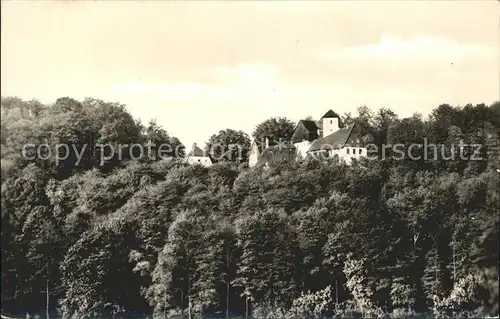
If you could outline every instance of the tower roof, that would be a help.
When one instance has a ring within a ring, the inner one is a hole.
[[[322,119],[325,118],[337,118],[340,116],[332,110],[330,109],[329,111],[325,113],[322,117]]]

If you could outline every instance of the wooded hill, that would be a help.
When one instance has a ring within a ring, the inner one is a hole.
[[[52,313],[57,309],[65,316],[78,318],[126,313],[145,313],[160,317],[183,308],[188,316],[204,313],[227,315],[231,314],[302,318],[338,314],[352,317],[356,312],[366,317],[389,313],[395,316],[423,313],[439,316],[480,313],[498,315],[499,193],[498,148],[500,121],[500,104],[457,107],[441,104],[426,119],[417,114],[409,118],[398,118],[391,110],[383,109],[374,114],[366,107],[359,108],[356,116],[345,115],[341,121],[358,124],[378,145],[422,143],[423,139],[443,146],[448,153],[453,148],[473,152],[467,145],[480,144],[481,160],[432,158],[417,160],[387,158],[357,162],[350,166],[328,162],[277,163],[268,169],[248,169],[242,161],[220,161],[209,168],[150,158],[138,160],[109,160],[102,166],[91,147],[77,166],[75,153],[56,165],[53,160],[27,159],[21,155],[25,143],[116,144],[128,144],[145,142],[182,144],[154,122],[144,126],[132,117],[123,105],[90,99],[81,102],[68,98],[58,99],[53,105],[2,97],[1,145],[2,213],[2,314]],[[293,123],[283,118],[258,124],[254,136],[280,135],[293,128]],[[224,130],[209,138],[208,144],[221,139],[249,145],[248,136],[234,128]],[[421,147],[412,149],[413,155],[430,151]],[[272,123],[279,123],[274,132]]]

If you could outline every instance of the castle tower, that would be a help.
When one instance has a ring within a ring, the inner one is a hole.
[[[323,136],[321,137],[325,137],[339,130],[340,126],[339,120],[340,120],[338,115],[334,112],[330,110],[321,118],[322,120],[322,130]]]

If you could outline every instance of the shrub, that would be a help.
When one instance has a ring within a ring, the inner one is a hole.
[[[331,286],[329,286],[324,289],[313,293],[303,294],[298,298],[294,300],[291,308],[290,312],[300,318],[321,318],[323,317],[333,310],[332,307],[333,303]]]

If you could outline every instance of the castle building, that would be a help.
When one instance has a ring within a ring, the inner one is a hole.
[[[353,159],[359,159],[366,156],[367,152],[364,141],[358,129],[355,124],[350,125],[345,127],[341,127],[340,118],[334,111],[330,110],[323,115],[320,121],[306,120],[300,120],[297,124],[290,140],[277,145],[269,146],[267,139],[264,147],[259,148],[257,141],[253,141],[250,151],[249,158],[249,166],[252,167],[261,165],[268,166],[273,161],[300,161],[306,159],[323,159],[336,157],[347,164],[351,163]]]
[[[192,149],[188,154],[185,159],[185,162],[191,165],[197,164],[200,165],[207,167],[212,165],[212,162],[209,156],[200,148],[194,142]]]

